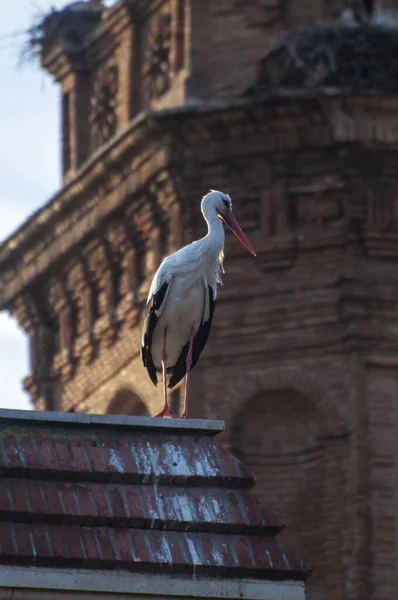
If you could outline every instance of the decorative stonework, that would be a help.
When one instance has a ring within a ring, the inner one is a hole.
[[[298,226],[311,226],[324,227],[328,224],[341,220],[343,216],[343,210],[341,197],[333,194],[314,194],[298,193],[295,198],[295,210]]]
[[[168,90],[170,86],[171,66],[170,58],[171,44],[171,11],[169,2],[167,2],[160,12],[154,15],[149,23],[147,37],[144,70],[144,86],[147,99],[158,98]]]
[[[21,294],[15,301],[12,307],[13,314],[16,318],[21,327],[29,334],[33,333],[34,328],[38,321],[38,317],[37,308],[33,299],[29,294]]]
[[[34,295],[29,293],[22,294],[16,299],[11,308],[13,314],[17,319],[21,327],[25,330],[28,335],[29,340],[30,362],[30,373],[23,379],[23,387],[30,395],[35,404],[42,401],[49,409],[55,407],[54,394],[54,385],[55,381],[53,369],[53,359],[56,346],[56,342],[57,332],[52,329],[44,319],[42,308]]]
[[[109,140],[116,132],[117,124],[117,105],[118,83],[118,68],[114,65],[109,65],[102,68],[98,73],[93,86],[93,91],[90,102],[91,104],[90,118],[89,118],[93,140],[96,147],[98,147]]]
[[[75,306],[75,325],[74,354],[77,359],[84,364],[89,363],[93,358],[95,353],[93,333],[92,334],[93,318],[93,296],[84,265],[80,262],[76,262],[68,268],[67,281],[68,289]]]
[[[125,223],[117,221],[111,224],[107,231],[106,235],[112,249],[114,255],[120,266],[121,270],[118,293],[120,298],[119,304],[117,308],[117,316],[120,322],[129,328],[135,326],[139,318],[139,312],[138,307],[139,299],[138,294],[139,282],[139,278],[137,258],[137,251],[132,241],[132,237]]]
[[[258,252],[258,264],[260,268],[266,271],[277,269],[286,269],[292,266],[296,257],[296,251],[295,234],[292,217],[292,212],[285,183],[277,180],[273,182],[263,190],[259,199],[260,210],[259,212],[260,230],[264,236],[263,249],[259,245]]]
[[[87,261],[90,274],[96,294],[96,305],[97,313],[93,328],[95,337],[101,349],[109,347],[114,341],[117,334],[116,327],[116,301],[114,272],[110,258],[103,242],[98,242],[94,246],[87,249],[86,254]]]
[[[293,455],[281,461],[259,452],[258,473],[265,481],[257,487],[277,506],[281,497],[294,499],[291,511],[286,513],[288,524],[315,500],[314,522],[306,540],[307,549],[318,549],[323,562],[316,563],[315,583],[320,576],[326,588],[309,591],[308,598],[355,596],[364,600],[372,586],[370,560],[383,561],[374,571],[394,572],[395,557],[390,553],[387,563],[373,526],[380,514],[367,482],[378,481],[389,498],[387,510],[394,514],[391,471],[394,467],[394,422],[395,364],[368,365],[369,358],[393,362],[398,346],[393,317],[397,312],[397,276],[398,242],[395,183],[397,130],[395,98],[377,94],[365,97],[306,89],[252,103],[241,96],[232,106],[216,97],[224,75],[244,82],[258,52],[265,52],[274,35],[254,37],[261,25],[262,6],[270,14],[283,4],[304,19],[322,7],[278,0],[221,0],[208,3],[215,48],[225,46],[228,56],[217,56],[204,74],[199,55],[208,56],[205,19],[200,0],[186,3],[186,57],[195,43],[196,67],[188,60],[176,78],[175,8],[182,0],[139,2],[155,20],[157,10],[173,8],[169,54],[166,40],[160,57],[147,49],[125,19],[119,28],[120,107],[113,105],[124,134],[102,147],[76,174],[74,154],[67,186],[0,248],[0,304],[7,306],[27,290],[37,292],[47,313],[44,320],[57,334],[60,321],[61,347],[54,360],[61,408],[101,413],[124,382],[141,397],[154,415],[160,408],[161,385],[156,390],[145,375],[139,355],[142,301],[160,257],[203,234],[205,228],[199,212],[199,199],[210,186],[230,192],[237,215],[258,253],[256,260],[246,255],[232,235],[227,235],[226,274],[209,343],[192,375],[194,417],[219,417],[240,422],[241,415],[252,420],[244,433],[262,446],[270,408],[263,394],[288,386],[313,397],[321,430],[315,457],[311,451],[302,463]],[[90,125],[98,133],[90,149],[112,135],[105,119],[105,134],[98,123],[109,114],[93,101],[92,122],[80,107],[91,92],[81,83],[70,91],[72,134],[79,118],[81,138]],[[137,117],[129,126],[130,111],[148,108],[142,97],[161,98],[154,106],[167,106],[180,94],[200,93],[210,81],[209,103]],[[70,260],[86,262],[95,241],[106,244],[104,252],[88,275],[89,286],[102,311],[93,306],[91,323],[84,306],[84,269],[69,274]],[[31,373],[24,382],[39,408],[50,408],[51,389]],[[82,343],[88,330],[95,331],[95,358],[86,365]],[[317,178],[335,172],[341,174],[344,188],[323,189]],[[98,61],[111,55],[101,28],[98,43]],[[49,277],[66,277],[51,294],[51,309],[47,307]],[[254,413],[246,403],[256,393],[267,410]],[[285,441],[296,425],[290,412],[283,420]],[[29,328],[30,306],[19,307],[20,320]],[[173,172],[174,189],[158,175]],[[109,348],[106,342],[110,330],[118,337]],[[120,13],[130,11],[130,2],[120,2]],[[307,469],[309,461],[320,465],[319,472]],[[325,524],[318,528],[317,514],[325,515]],[[390,590],[376,589],[374,594],[383,598]],[[73,153],[81,140],[69,139]],[[287,464],[294,465],[292,476],[286,477]],[[139,95],[130,94],[129,85],[137,86]],[[142,53],[128,63],[138,46]],[[77,78],[86,79],[86,74],[75,70]],[[37,329],[37,344],[45,329]],[[274,429],[277,444],[283,438]],[[197,7],[194,21],[189,9]],[[251,21],[250,31],[241,26]]]
[[[75,302],[76,307],[75,328],[75,332],[77,336],[80,336],[87,332],[88,327],[87,310],[85,294],[87,287],[87,282],[85,276],[83,265],[79,263],[75,263],[72,267],[68,269],[67,280],[68,289],[72,298]]]
[[[52,309],[57,316],[59,322],[60,336],[60,345],[59,350],[54,357],[53,366],[55,372],[59,373],[61,379],[64,383],[70,380],[73,375],[74,371],[73,342],[74,336],[74,327],[72,307],[66,291],[64,283],[61,279],[53,278],[48,285],[48,297],[49,303]]]

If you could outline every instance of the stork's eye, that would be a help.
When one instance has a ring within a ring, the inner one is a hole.
[[[229,202],[228,201],[223,199],[223,203],[224,205],[228,210],[229,206]]]

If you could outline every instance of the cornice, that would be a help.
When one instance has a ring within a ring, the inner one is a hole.
[[[80,240],[103,220],[130,196],[136,194],[149,178],[166,167],[168,162],[168,155],[166,146],[154,135],[150,119],[140,116],[128,129],[90,159],[70,182],[41,209],[32,215],[0,248],[0,306],[4,307],[19,290],[47,268],[60,253],[65,254],[71,246]]]
[[[60,250],[64,255],[77,240],[81,239],[125,201],[127,196],[138,192],[153,175],[169,167],[188,168],[190,161],[201,162],[201,150],[206,151],[206,161],[220,160],[220,153],[244,154],[250,145],[250,157],[257,152],[291,151],[300,145],[303,126],[313,136],[312,143],[314,149],[336,143],[328,132],[329,103],[341,99],[339,94],[326,93],[322,94],[290,92],[264,98],[260,101],[241,99],[231,102],[198,103],[188,106],[144,113],[137,116],[126,129],[92,155],[79,170],[74,178],[41,209],[32,215],[0,248],[0,306],[4,306],[24,287],[53,263]],[[264,245],[264,268],[284,268],[292,264],[295,252],[303,248],[309,249],[329,245],[345,245],[348,233],[340,229],[328,237],[309,234],[303,241],[292,235],[284,240],[267,241]],[[370,255],[388,258],[398,255],[398,235],[393,232],[383,237],[370,231],[363,238]],[[391,113],[395,107],[393,98],[369,98],[358,104],[361,109],[373,110],[376,100],[378,106],[384,102]],[[346,107],[349,100],[355,106],[354,98],[344,100]],[[192,157],[192,140],[195,140],[195,152]],[[274,131],[269,136],[265,135],[270,128]],[[308,123],[308,113],[313,121]]]
[[[95,185],[97,177],[105,175],[110,176],[108,170],[116,172],[118,163],[127,152],[137,156],[140,143],[148,145],[148,133],[166,134],[170,144],[177,131],[172,128],[173,123],[187,125],[189,131],[207,140],[211,134],[212,118],[218,114],[229,128],[231,120],[236,124],[237,117],[242,125],[246,123],[245,130],[240,134],[247,134],[252,127],[253,131],[258,130],[258,119],[269,106],[274,106],[276,116],[286,116],[286,107],[292,106],[291,116],[300,114],[307,115],[303,110],[308,103],[307,108],[313,107],[315,102],[320,108],[325,98],[338,97],[338,94],[320,94],[296,92],[274,94],[259,101],[242,99],[226,102],[199,102],[179,107],[141,113],[134,118],[127,128],[94,153],[82,166],[71,180],[40,209],[35,213],[9,238],[0,247],[0,264],[7,260],[9,254],[20,248],[25,248],[25,243],[38,231],[49,225],[54,215],[58,218],[72,201],[76,194],[91,184]],[[293,106],[300,99],[304,106]],[[178,140],[182,145],[184,140]]]

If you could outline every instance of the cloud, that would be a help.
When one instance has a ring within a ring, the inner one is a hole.
[[[22,329],[18,325],[16,321],[12,316],[4,312],[0,312],[0,342],[6,342],[13,341],[21,342],[25,343],[26,337]]]
[[[0,313],[0,379],[2,383],[2,393],[0,399],[0,408],[23,408],[27,409],[31,408],[31,404],[27,395],[22,388],[22,379],[29,373],[27,341],[26,336],[9,315],[4,313]]]
[[[18,228],[27,218],[35,208],[27,204],[27,205],[20,202],[10,202],[3,198],[0,193],[0,210],[1,214],[0,225],[0,243]]]
[[[0,78],[4,92],[0,96],[0,130],[1,134],[0,157],[0,241],[9,236],[22,224],[31,213],[45,203],[60,186],[60,120],[59,116],[60,90],[58,85],[36,65],[29,65],[22,68],[17,68],[22,44],[26,39],[23,33],[31,26],[39,9],[46,13],[53,5],[57,8],[65,6],[65,0],[39,0],[35,3],[30,0],[19,0],[15,2],[8,2],[6,11],[2,13],[0,44]],[[0,378],[2,389],[0,407],[21,408],[31,408],[27,395],[22,389],[21,380],[29,373],[27,338],[9,315],[0,312]],[[114,0],[106,3],[113,4]]]

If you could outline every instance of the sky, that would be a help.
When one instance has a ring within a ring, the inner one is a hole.
[[[32,212],[42,205],[61,187],[60,157],[59,88],[46,73],[41,70],[38,64],[19,64],[21,48],[26,37],[21,33],[31,25],[40,10],[47,11],[52,6],[59,8],[66,4],[65,0],[15,0],[4,5],[0,22],[0,77],[2,92],[0,96],[0,243],[15,231]],[[6,313],[0,311],[0,377],[1,387],[0,408],[31,408],[29,398],[22,388],[21,381],[29,372],[27,336]]]

